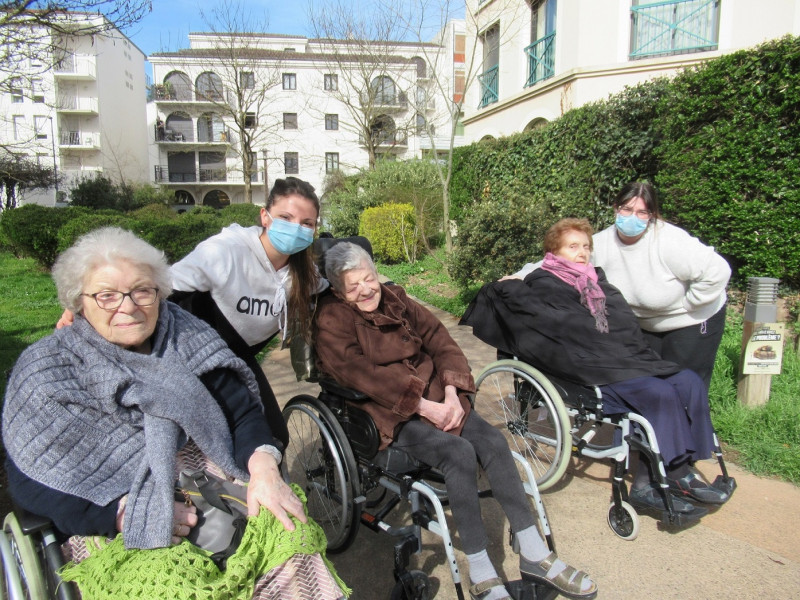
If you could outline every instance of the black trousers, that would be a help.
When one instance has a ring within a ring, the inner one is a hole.
[[[708,392],[710,384],[717,350],[720,344],[725,325],[726,309],[724,305],[718,312],[706,321],[700,324],[665,332],[655,332],[643,331],[648,343],[662,358],[676,363],[682,367],[693,371],[698,374],[703,381]]]

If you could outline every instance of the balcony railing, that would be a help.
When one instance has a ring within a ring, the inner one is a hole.
[[[199,180],[202,182],[210,182],[214,181],[219,182],[223,182],[227,180],[227,170],[224,168],[199,168]]]
[[[90,79],[96,78],[96,62],[94,56],[68,54],[58,60],[55,66],[55,75],[65,77],[74,77]]]
[[[408,143],[408,134],[404,131],[380,131],[372,133],[371,138],[374,147],[393,147],[397,146],[406,147]],[[359,139],[361,145],[363,146],[367,144],[363,135]]]
[[[528,76],[525,86],[528,87],[553,76],[555,63],[555,31],[530,44],[525,50],[528,60]]]
[[[170,170],[167,166],[159,165],[154,166],[154,178],[155,182],[171,182],[175,183],[186,182],[193,182],[197,181],[197,176],[194,170],[189,171],[180,169]]]
[[[61,96],[56,97],[56,109],[62,111],[79,112],[98,113],[98,99],[95,97]]]
[[[99,135],[95,133],[85,133],[77,131],[60,132],[59,143],[60,146],[91,148],[95,149],[99,147]]]
[[[406,93],[402,92],[392,93],[381,92],[367,93],[365,92],[360,94],[360,102],[362,106],[367,106],[387,108],[406,109],[408,105],[408,99]]]
[[[499,77],[499,66],[497,65],[482,73],[478,78],[481,88],[481,100],[479,106],[481,108],[498,101]]]
[[[630,58],[634,59],[660,55],[681,54],[716,49],[718,45],[719,0],[668,0],[631,7],[632,27],[632,40]]]

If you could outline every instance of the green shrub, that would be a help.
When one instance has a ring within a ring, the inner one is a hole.
[[[143,223],[169,221],[177,219],[178,217],[177,213],[165,204],[152,203],[143,206],[127,214],[131,218]]]
[[[242,204],[232,204],[220,210],[219,214],[221,226],[227,226],[234,223],[247,227],[260,224],[260,213],[261,207],[257,205],[248,203]]]
[[[38,205],[26,205],[15,209],[4,211],[0,220],[0,229],[15,255],[19,257],[24,256],[33,258],[41,265],[47,268],[51,267],[56,257],[58,250],[58,241],[57,234],[62,225],[73,219],[84,219],[92,213],[88,209],[74,207],[62,208],[46,207]]]
[[[449,267],[450,275],[463,290],[475,282],[493,281],[504,275],[517,271],[526,263],[538,260],[543,256],[541,241],[547,228],[552,224],[554,217],[547,207],[541,204],[531,206],[521,197],[506,197],[500,200],[483,202],[476,205],[459,229],[458,244],[453,253]]]
[[[167,206],[175,202],[175,195],[173,191],[164,187],[147,184],[136,184],[131,187],[132,203],[134,209],[151,205],[162,205]]]
[[[164,251],[170,264],[176,262],[192,251],[197,244],[211,236],[219,233],[221,226],[217,210],[211,208],[211,214],[205,211],[192,211],[179,215],[178,219],[152,224],[141,234],[143,238],[156,247]]]
[[[736,52],[705,63],[677,77],[660,104],[660,142],[655,151],[661,162],[656,180],[666,211],[673,219],[729,258],[740,282],[751,276],[773,276],[795,287],[800,286],[800,178],[800,37],[787,37],[761,46],[755,50]]]
[[[57,253],[61,253],[73,245],[79,237],[89,232],[102,227],[114,226],[128,229],[137,233],[136,222],[128,216],[117,211],[103,210],[105,211],[95,211],[89,214],[83,215],[79,218],[74,218],[63,224],[56,233],[57,245]]]
[[[415,262],[421,242],[419,232],[414,221],[414,207],[409,204],[396,204],[390,203],[366,209],[361,218],[358,234],[366,237],[371,241],[374,255],[377,259],[389,263],[393,263],[402,261]]]
[[[95,209],[119,209],[120,205],[124,203],[123,198],[123,194],[116,184],[110,179],[103,175],[99,174],[94,177],[81,180],[70,192],[70,204],[73,206],[80,206]]]

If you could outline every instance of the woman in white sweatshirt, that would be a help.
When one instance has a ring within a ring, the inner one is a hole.
[[[592,264],[603,269],[609,282],[618,288],[633,311],[650,345],[664,359],[696,372],[709,388],[716,353],[724,330],[727,298],[726,289],[731,270],[724,258],[682,229],[666,222],[661,217],[656,190],[648,183],[635,182],[625,185],[612,203],[615,213],[615,224],[593,235]],[[529,264],[510,277],[522,278],[539,265]]]

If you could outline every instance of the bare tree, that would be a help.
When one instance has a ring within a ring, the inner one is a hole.
[[[492,65],[487,63],[493,59],[492,50],[497,53],[501,45],[519,33],[522,15],[504,10],[504,22],[508,24],[493,42],[493,48],[479,49],[479,35],[463,36],[464,48],[456,47],[455,37],[470,30],[476,32],[480,29],[475,15],[467,6],[462,33],[448,26],[464,8],[464,3],[450,0],[417,0],[404,4],[381,0],[381,12],[393,12],[404,24],[405,30],[418,42],[431,40],[432,44],[420,45],[428,68],[426,93],[415,96],[417,114],[425,115],[425,108],[435,102],[436,110],[433,117],[418,121],[418,128],[429,140],[431,152],[442,186],[442,212],[447,254],[452,251],[452,231],[449,217],[450,211],[449,187],[453,169],[453,151],[463,112],[463,105],[470,89],[474,88],[481,75]],[[501,0],[500,6],[524,6],[524,3]],[[430,40],[429,32],[437,29],[438,33]],[[465,46],[471,37],[471,47]],[[463,63],[458,62],[459,55]]]
[[[54,185],[56,180],[57,174],[53,168],[42,166],[32,159],[23,155],[4,152],[0,155],[0,187],[2,191],[0,198],[0,210],[8,210],[16,208],[19,194],[23,189],[44,189]]]
[[[409,130],[413,122],[413,116],[408,116],[410,104],[407,89],[411,84],[407,78],[396,82],[397,74],[414,72],[415,64],[411,58],[403,56],[399,51],[405,33],[403,20],[393,11],[366,11],[346,0],[338,0],[316,6],[310,5],[310,20],[320,51],[319,62],[336,78],[326,82],[326,92],[345,106],[349,119],[339,121],[341,128],[356,133],[368,154],[369,167],[373,169],[379,152],[408,143]]]

